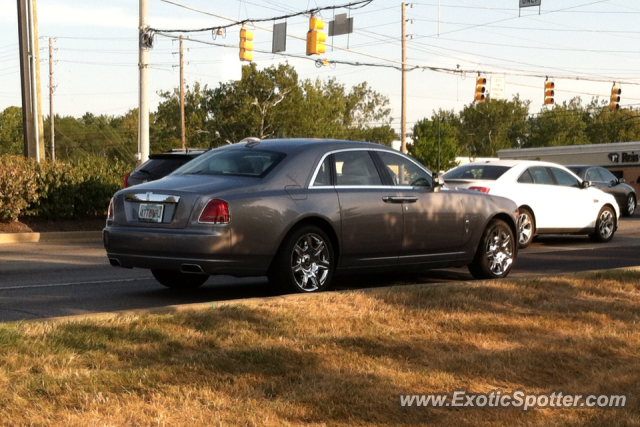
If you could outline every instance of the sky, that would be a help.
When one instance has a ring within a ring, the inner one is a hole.
[[[640,107],[640,2],[620,0],[541,0],[541,7],[519,8],[520,0],[423,0],[406,4],[407,67],[412,70],[407,73],[407,127],[409,131],[418,120],[431,117],[438,109],[459,111],[473,102],[477,74],[487,77],[487,90],[491,92],[491,78],[504,77],[506,100],[516,96],[531,102],[530,113],[537,114],[543,107],[545,79],[555,82],[555,101],[560,104],[579,96],[585,104],[593,98],[608,99],[614,82],[622,89],[620,108]],[[309,13],[287,18],[287,55],[271,54],[272,24],[286,21],[269,19],[324,7],[345,5],[359,0],[235,0],[217,1],[195,0],[149,0],[149,25],[157,31],[150,54],[150,108],[153,112],[162,99],[157,93],[178,88],[180,75],[177,35],[184,34],[184,81],[191,87],[197,82],[213,89],[241,67],[238,57],[239,26],[227,27],[225,34],[214,38],[211,31],[160,33],[172,29],[191,30],[225,26],[237,20],[267,20],[254,23],[254,61],[260,69],[285,62],[295,67],[301,79],[335,79],[348,88],[364,82],[390,100],[394,129],[399,132],[401,120],[401,72],[395,68],[401,65],[402,1],[374,0],[351,7],[319,12],[327,23],[344,12],[354,19],[354,33],[328,38],[325,55],[306,57],[304,40],[309,22]],[[131,0],[37,0],[44,116],[49,115],[49,37],[53,40],[54,115],[80,117],[87,112],[97,115],[121,115],[138,106],[138,42],[139,2]],[[21,105],[16,0],[0,0],[0,110]],[[352,63],[316,67],[316,58]]]

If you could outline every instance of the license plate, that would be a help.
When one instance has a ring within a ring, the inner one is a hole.
[[[138,212],[139,221],[146,222],[155,222],[159,223],[162,222],[163,213],[164,209],[164,205],[158,204],[141,204],[139,207],[139,214]]]

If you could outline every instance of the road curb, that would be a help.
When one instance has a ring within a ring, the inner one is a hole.
[[[80,231],[76,232],[58,232],[36,233],[0,233],[0,244],[33,243],[77,243],[98,242],[102,241],[102,231]]]

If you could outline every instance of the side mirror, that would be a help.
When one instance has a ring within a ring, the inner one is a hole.
[[[594,185],[593,184],[591,181],[587,180],[586,180],[582,182],[581,187],[584,188],[588,188]]]

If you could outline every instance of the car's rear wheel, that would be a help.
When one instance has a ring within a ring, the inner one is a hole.
[[[616,220],[614,211],[610,206],[605,206],[599,212],[594,233],[589,234],[590,240],[597,242],[607,242],[611,240],[615,232]]]
[[[186,290],[198,288],[208,280],[209,276],[202,274],[183,273],[178,271],[164,270],[151,270],[154,277],[159,283],[169,288]]]
[[[516,243],[512,230],[503,220],[495,219],[490,221],[482,236],[473,261],[468,267],[470,272],[475,279],[489,279],[506,277],[511,269],[515,259]]]
[[[277,286],[294,292],[303,293],[320,292],[329,288],[334,269],[334,251],[330,240],[324,231],[315,226],[307,225],[296,229],[286,237],[275,259],[268,276],[271,283]]]
[[[530,245],[535,235],[535,221],[533,215],[529,209],[520,207],[519,209],[518,226],[518,240],[520,248],[525,248]]]
[[[636,198],[634,194],[629,194],[627,197],[627,201],[626,208],[625,207],[623,211],[625,215],[626,216],[632,216],[635,211],[636,205],[637,203]]]

